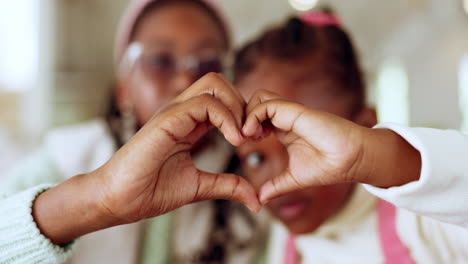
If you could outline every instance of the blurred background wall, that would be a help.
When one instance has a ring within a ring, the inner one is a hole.
[[[468,0],[396,0],[392,1],[374,0],[217,0],[231,23],[235,41],[237,46],[252,38],[268,25],[279,23],[289,16],[305,9],[326,5],[332,7],[342,19],[346,28],[350,31],[358,48],[367,77],[371,103],[378,107],[381,121],[390,121],[417,126],[428,126],[440,128],[468,128],[468,95]],[[0,163],[0,170],[37,145],[48,128],[87,120],[105,112],[113,77],[113,41],[117,22],[128,0],[0,0],[0,160],[9,162]]]

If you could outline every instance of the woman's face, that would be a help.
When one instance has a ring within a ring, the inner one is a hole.
[[[340,96],[340,90],[333,86],[332,82],[328,82],[327,77],[318,77],[310,74],[310,67],[301,67],[297,64],[280,63],[269,59],[262,59],[257,62],[256,68],[239,82],[238,86],[247,101],[255,91],[260,88],[269,90],[289,99],[302,103],[307,106],[329,112],[351,120],[351,114],[350,107],[352,100],[345,96]],[[338,185],[312,187],[272,200],[267,206],[272,215],[284,223],[291,232],[299,234],[312,232],[333,215],[344,205],[353,189],[353,184],[342,184]],[[288,167],[288,154],[283,144],[273,135],[261,141],[246,144],[238,148],[238,152],[245,175],[258,190],[262,184],[278,175]]]
[[[121,110],[131,109],[135,114],[140,125],[146,123],[156,111],[178,95],[204,74],[212,71],[219,72],[222,66],[221,59],[226,51],[226,46],[220,26],[201,8],[185,2],[165,5],[149,12],[137,26],[132,43],[137,43],[141,49],[141,53],[129,70],[121,74],[116,93],[119,106]]]

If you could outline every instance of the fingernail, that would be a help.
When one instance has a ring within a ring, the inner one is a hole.
[[[252,133],[252,130],[246,127],[242,130],[242,135],[243,133],[244,137],[249,138],[254,137],[254,133]]]
[[[241,130],[241,134],[242,133],[244,137],[247,137],[247,131],[248,133],[246,126],[243,126]]]
[[[264,205],[270,201],[265,197],[265,196],[263,192],[261,194],[260,192],[259,199],[260,203],[263,205]]]
[[[271,200],[269,197],[272,192],[273,192],[272,187],[271,185],[265,184],[261,189],[258,196],[260,201],[262,205],[264,205],[270,202]]]
[[[261,209],[261,208],[260,206],[256,206],[252,207],[251,205],[247,205],[247,207],[251,212],[255,213],[259,213]]]
[[[264,205],[268,204],[271,200],[269,199],[262,200],[261,198],[261,204]]]

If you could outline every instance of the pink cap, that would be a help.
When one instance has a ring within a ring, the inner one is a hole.
[[[114,58],[115,64],[119,64],[123,55],[125,52],[129,44],[132,32],[138,19],[147,6],[158,0],[131,0],[123,16],[120,21],[117,31],[115,42],[114,54]],[[202,0],[207,3],[217,11],[221,18],[223,17],[219,9],[216,5],[213,0]],[[224,20],[224,26],[228,26],[227,25]]]
[[[321,12],[310,12],[303,14],[300,18],[304,23],[315,26],[334,26],[341,27],[342,25],[341,20],[336,16],[332,14],[325,12],[319,11]]]

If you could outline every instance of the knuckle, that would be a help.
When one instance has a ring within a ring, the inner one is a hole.
[[[203,77],[203,79],[208,80],[220,80],[220,76],[216,73],[212,72],[208,73]]]
[[[197,97],[197,104],[209,104],[214,102],[215,100],[214,96],[212,94],[206,93],[204,93],[198,96]]]
[[[213,87],[213,83],[216,83],[220,81],[220,77],[215,73],[208,73],[202,77],[197,81],[189,88],[184,92],[186,92],[191,91],[189,92],[195,93],[199,93],[203,92],[212,91]]]
[[[217,73],[209,73],[203,77],[203,84],[201,91],[212,94],[212,95],[223,94],[227,88],[225,83]]]
[[[194,107],[198,107],[205,108],[208,110],[214,110],[219,111],[218,112],[223,110],[221,105],[218,99],[216,99],[213,95],[205,93],[197,97],[198,100],[194,101]]]
[[[206,74],[203,78],[203,79],[208,86],[207,88],[215,89],[219,87],[221,83],[222,85],[223,83],[219,75],[216,73],[211,72],[211,73]]]

